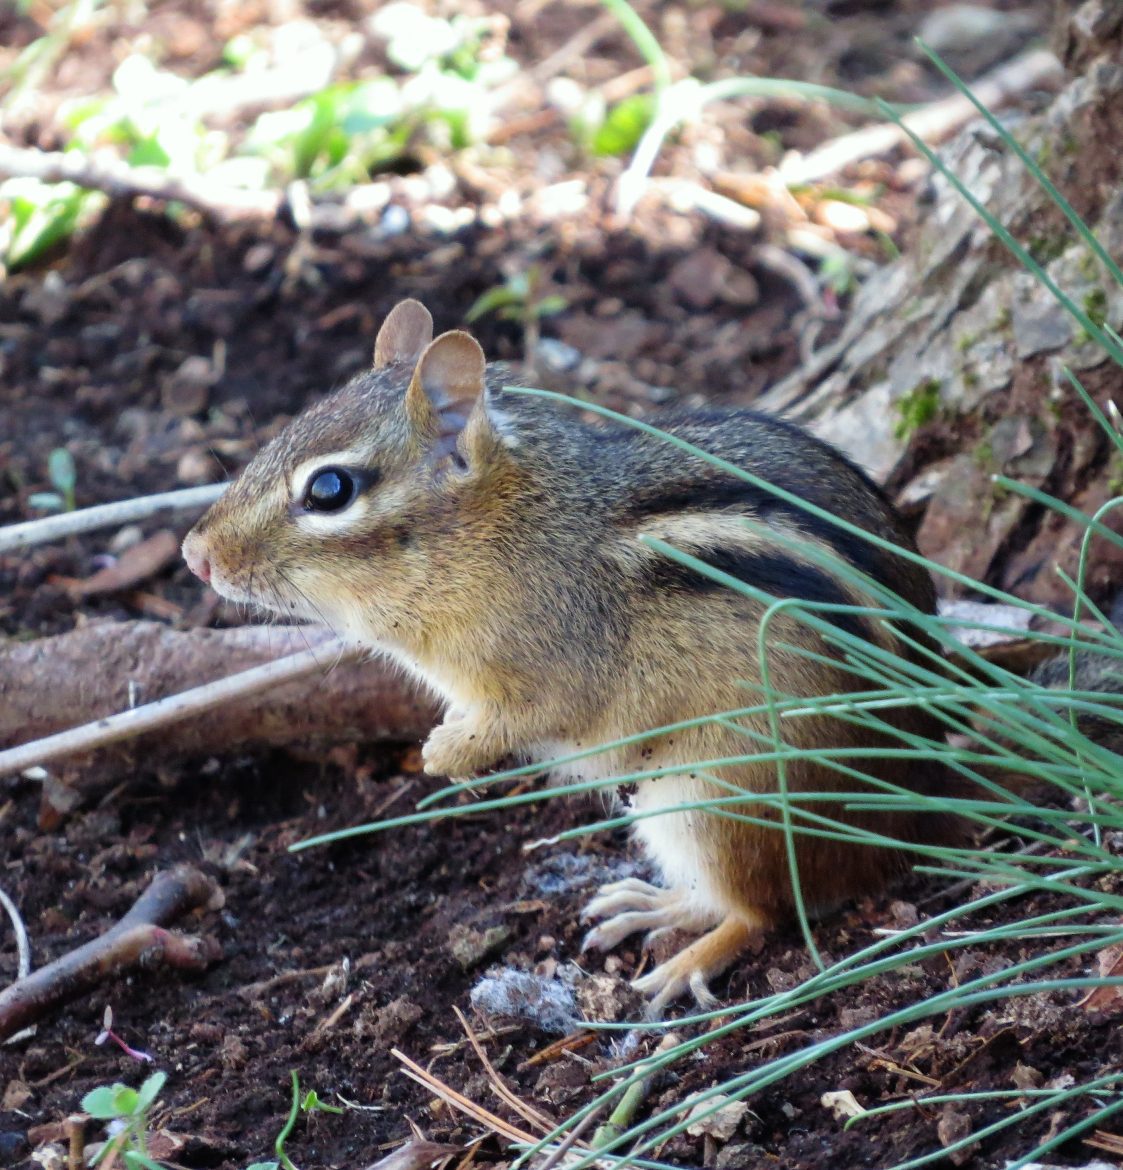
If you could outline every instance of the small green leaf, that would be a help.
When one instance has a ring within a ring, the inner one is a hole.
[[[87,1093],[81,1100],[81,1109],[92,1117],[101,1120],[111,1120],[120,1116],[117,1106],[117,1090],[124,1086],[118,1085],[99,1087]]]
[[[565,311],[568,307],[568,300],[560,294],[553,294],[544,297],[534,305],[534,315],[539,318],[558,314]]]
[[[171,160],[169,154],[163,149],[156,135],[141,138],[127,155],[127,161],[130,166],[154,166],[166,169]]]
[[[138,1092],[138,1111],[147,1110],[156,1098],[166,1082],[167,1074],[161,1071],[157,1071],[150,1075],[142,1084]]]
[[[57,448],[52,450],[48,458],[48,476],[52,484],[62,496],[66,510],[73,510],[75,506],[75,494],[77,479],[77,472],[73,458],[67,448]]]
[[[320,1100],[315,1090],[309,1090],[305,1096],[301,1104],[301,1108],[305,1113],[310,1113],[318,1111],[339,1114],[345,1112],[342,1108],[330,1105]]]
[[[125,1085],[118,1084],[114,1086],[114,1108],[118,1117],[131,1117],[137,1113],[140,1098],[137,1090]]]
[[[523,298],[508,285],[494,287],[481,294],[465,314],[465,322],[470,323],[487,314],[506,307],[519,304]]]
[[[279,1163],[276,1161],[269,1161],[267,1162],[256,1162],[249,1165],[245,1170],[279,1170]]]
[[[63,495],[75,489],[77,476],[75,464],[73,458],[68,450],[62,447],[51,450],[48,459],[48,474],[52,484]]]
[[[615,156],[630,152],[635,148],[650,124],[653,115],[654,105],[651,95],[642,94],[627,98],[610,108],[603,122],[592,135],[592,148],[594,153],[601,156]]]
[[[91,199],[104,198],[67,183],[56,184],[36,184],[32,195],[30,186],[24,187],[27,193],[10,195],[9,213],[17,228],[7,244],[6,261],[10,270],[31,264],[55,244],[67,238],[74,230],[85,208]]]

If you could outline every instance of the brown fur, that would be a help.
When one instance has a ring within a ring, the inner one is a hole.
[[[505,378],[465,333],[446,334],[432,342],[427,312],[407,301],[392,313],[376,346],[376,368],[310,409],[264,449],[185,540],[187,559],[223,593],[287,614],[327,621],[342,633],[387,651],[448,700],[450,711],[423,747],[427,771],[449,775],[475,774],[508,755],[543,758],[760,701],[739,682],[758,682],[757,634],[765,606],[670,562],[640,539],[651,535],[751,579],[776,596],[867,604],[844,579],[776,539],[786,533],[853,564],[923,613],[935,606],[931,581],[915,564],[837,529],[665,442],[626,426],[589,426],[571,408],[503,391]],[[685,925],[712,932],[641,982],[657,1009],[690,986],[702,998],[704,978],[725,966],[767,926],[791,913],[793,898],[783,832],[711,813],[679,812],[637,821],[637,832],[671,889],[624,883],[594,901],[588,914],[608,920],[591,932],[590,945],[611,945],[631,929]],[[890,505],[866,477],[828,447],[787,423],[746,412],[689,411],[654,419],[657,426],[903,547],[912,547]],[[817,912],[884,885],[907,864],[904,851],[796,836],[803,897]],[[613,750],[568,767],[567,777],[614,776],[768,749],[716,723]],[[770,627],[771,686],[784,695],[815,696],[862,688],[850,673],[783,649],[785,643],[838,657],[820,636],[788,613]],[[345,464],[373,481],[338,518],[310,514],[293,489],[343,452]],[[952,839],[958,827],[944,815],[848,811],[840,801],[813,810],[909,842]],[[796,747],[898,747],[900,742],[828,716],[785,720],[785,740]],[[634,799],[638,813],[729,792],[699,773],[640,783]],[[948,779],[934,764],[855,760],[850,763],[892,783],[938,796]],[[802,761],[788,768],[791,791],[851,792],[858,783],[832,770]],[[719,781],[751,794],[777,791],[773,764],[749,763],[714,770]],[[923,711],[901,709],[884,716],[908,732],[940,740],[940,727]],[[852,617],[848,627],[907,656],[888,626]],[[730,811],[779,821],[779,814],[749,803]],[[763,715],[746,725],[760,738],[770,733]]]

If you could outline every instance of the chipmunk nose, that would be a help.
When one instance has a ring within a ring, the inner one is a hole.
[[[209,583],[211,578],[211,563],[200,547],[200,542],[194,533],[189,533],[184,541],[182,551],[186,562],[191,571],[205,583]]]

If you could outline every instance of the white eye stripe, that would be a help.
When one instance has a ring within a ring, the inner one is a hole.
[[[301,462],[293,471],[290,478],[291,502],[296,503],[303,503],[310,483],[318,471],[331,467],[363,466],[368,456],[366,452],[355,449],[348,449],[316,456]]]
[[[310,535],[345,534],[354,531],[372,531],[381,525],[398,521],[409,514],[414,499],[407,485],[380,485],[378,492],[360,493],[347,507],[335,512],[320,512],[301,509],[295,511],[292,518],[298,529]]]
[[[347,507],[337,512],[301,511],[294,517],[298,528],[311,534],[345,533],[361,526],[370,510],[368,501],[360,496]]]

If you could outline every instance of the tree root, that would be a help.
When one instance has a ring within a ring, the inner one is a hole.
[[[203,970],[221,955],[214,940],[186,936],[163,929],[168,923],[197,908],[219,909],[223,903],[222,891],[212,880],[192,866],[180,866],[156,874],[150,884],[123,918],[106,933],[66,954],[0,992],[0,1042],[51,1012],[132,966],[149,968],[158,964],[186,970]]]
[[[341,660],[341,647],[327,630],[314,627],[257,627],[179,632],[155,622],[93,623],[57,637],[0,647],[0,745],[21,744],[0,752],[0,775],[66,756],[66,766],[59,776],[76,801],[93,795],[140,765],[148,769],[194,754],[221,754],[249,748],[362,740],[418,740],[436,722],[436,705],[420,696],[400,672],[380,661]],[[275,659],[304,653],[303,675]],[[63,742],[43,739],[85,724]]]

